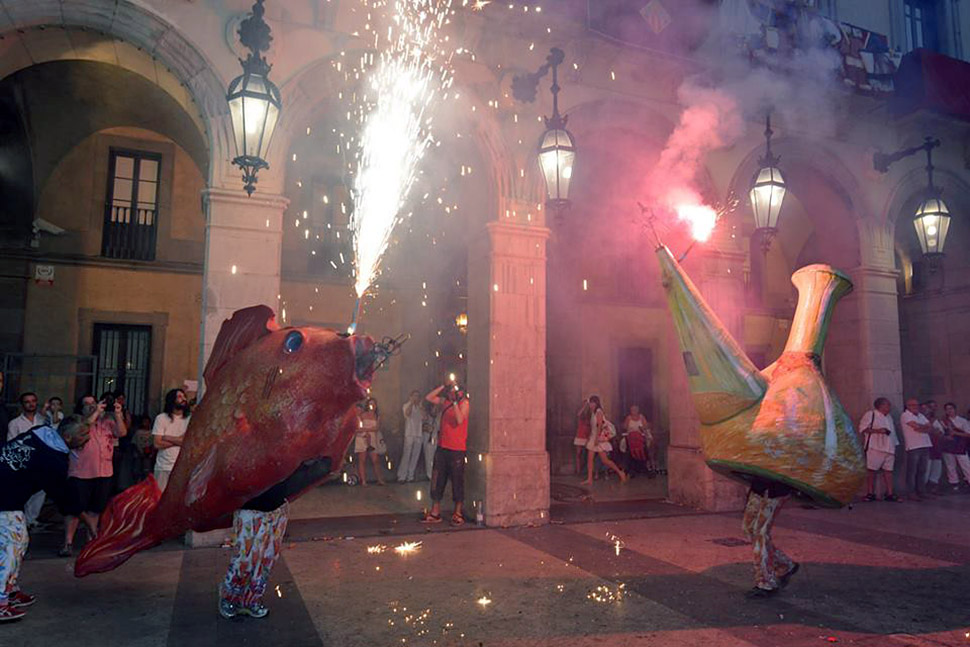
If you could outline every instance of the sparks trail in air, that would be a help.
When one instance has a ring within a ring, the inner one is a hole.
[[[417,176],[418,166],[432,140],[433,103],[438,94],[452,85],[450,55],[444,48],[444,41],[439,32],[451,13],[452,0],[394,0],[387,4],[391,10],[391,23],[387,29],[387,44],[365,81],[363,129],[361,133],[354,184],[354,208],[352,224],[356,271],[355,287],[358,298],[364,295],[376,278],[382,256],[390,242],[394,226],[402,219],[401,212]]]
[[[677,261],[683,261],[697,242],[707,242],[719,222],[734,213],[740,201],[732,193],[724,203],[718,203],[712,206],[692,201],[683,202],[675,205],[672,210],[676,215],[678,220],[687,224],[692,239],[690,244]],[[645,230],[650,232],[657,247],[664,245],[657,230],[657,214],[653,208],[637,202],[640,213],[639,222]]]

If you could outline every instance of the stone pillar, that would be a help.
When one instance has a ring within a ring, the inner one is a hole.
[[[250,198],[242,191],[208,188],[203,193],[206,221],[205,257],[203,281],[202,347],[199,359],[199,372],[200,376],[223,321],[236,310],[249,306],[264,304],[276,309],[279,303],[282,232],[282,215],[289,201],[281,196],[256,193]]]
[[[505,526],[547,522],[550,502],[549,458],[546,448],[546,384],[545,251],[549,230],[541,227],[489,221],[486,227],[488,236],[477,236],[469,249],[469,391],[471,395],[466,504],[470,515],[477,512],[476,505],[483,504],[486,525]]]
[[[282,217],[289,201],[281,196],[256,193],[250,198],[242,191],[208,188],[202,192],[206,218],[205,256],[203,275],[203,305],[201,338],[202,344],[199,360],[200,397],[204,390],[202,375],[205,364],[223,321],[231,316],[234,311],[252,305],[264,304],[276,309],[279,302],[282,235]],[[191,547],[221,546],[232,533],[228,529],[199,533],[190,530],[185,536],[185,544]]]
[[[743,486],[710,470],[700,449],[699,420],[692,403],[685,367],[680,359],[682,355],[672,323],[668,318],[667,334],[668,356],[673,359],[668,368],[670,375],[669,405],[670,439],[667,455],[668,477],[668,497],[675,503],[705,510],[718,511],[740,509],[744,505],[745,491]],[[722,241],[721,249],[706,250],[703,256],[699,256],[700,249],[694,252],[695,257],[684,263],[685,268],[707,302],[731,334],[738,340],[742,335],[745,294],[743,271],[745,256],[743,252]]]
[[[887,223],[864,219],[859,224],[862,265],[850,272],[859,304],[859,364],[862,371],[861,392],[852,401],[842,402],[855,419],[870,407],[876,396],[888,397],[901,410],[904,396],[903,391],[897,272],[893,252],[893,235]]]

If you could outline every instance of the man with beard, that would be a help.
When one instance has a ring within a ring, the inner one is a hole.
[[[22,412],[18,417],[10,421],[7,428],[7,442],[12,441],[18,436],[28,431],[32,428],[44,423],[44,417],[37,415],[38,398],[36,394],[32,392],[26,392],[21,394],[19,400]]]
[[[154,421],[152,432],[154,447],[158,450],[155,467],[154,476],[159,488],[163,493],[166,488],[173,468],[179,455],[185,433],[188,425],[190,412],[188,401],[184,391],[180,389],[172,389],[166,394],[163,412],[157,415]]]
[[[35,597],[20,590],[17,580],[29,539],[24,510],[24,506],[33,494],[44,490],[58,503],[63,503],[67,496],[66,484],[70,450],[80,449],[88,440],[88,424],[79,416],[68,416],[55,428],[49,425],[39,426],[9,442],[0,451],[0,622],[16,620],[26,615],[24,609],[35,603]]]
[[[79,401],[75,411],[88,424],[90,440],[80,449],[71,450],[69,457],[68,482],[68,503],[65,507],[65,530],[64,545],[58,556],[69,557],[73,554],[73,540],[80,520],[83,519],[92,539],[97,535],[99,517],[106,505],[109,497],[113,467],[112,461],[114,440],[125,435],[128,431],[124,421],[122,405],[112,397],[113,411],[105,411],[109,398],[103,397],[99,403],[92,395],[86,395]]]

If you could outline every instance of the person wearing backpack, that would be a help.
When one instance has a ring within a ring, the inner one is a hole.
[[[587,448],[587,479],[581,482],[582,485],[592,485],[594,456],[598,455],[602,463],[617,473],[624,484],[628,479],[627,474],[611,460],[608,453],[612,448],[611,440],[616,436],[616,430],[614,426],[606,417],[599,396],[594,395],[589,398],[591,414],[591,431]]]

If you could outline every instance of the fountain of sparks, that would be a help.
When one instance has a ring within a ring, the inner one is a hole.
[[[439,93],[451,86],[450,56],[439,32],[452,12],[452,0],[371,0],[374,5],[387,5],[391,12],[391,20],[386,32],[386,45],[365,82],[364,113],[354,183],[354,210],[351,224],[355,257],[355,287],[357,300],[349,332],[356,330],[361,299],[376,279],[382,257],[390,242],[395,225],[402,220],[401,212],[416,178],[418,166],[432,140],[433,102]]]

